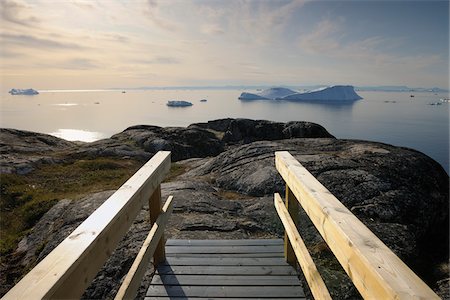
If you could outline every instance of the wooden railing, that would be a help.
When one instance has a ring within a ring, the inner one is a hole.
[[[129,229],[135,218],[145,203],[149,202],[150,218],[152,228],[118,293],[115,299],[130,299],[134,298],[147,265],[153,256],[155,265],[165,259],[163,230],[173,208],[172,197],[168,198],[161,210],[161,197],[160,184],[170,169],[170,152],[160,151],[139,170],[80,225],[5,295],[2,299],[69,299],[80,298],[83,293]]]
[[[301,205],[362,296],[366,299],[440,299],[437,295],[411,270],[379,239],[288,152],[275,152],[275,163],[277,169],[286,183],[286,203],[283,202],[279,194],[275,194],[275,206],[286,231],[285,242],[285,250],[286,260],[293,265],[298,261],[315,299],[331,299],[330,295],[311,257],[298,232],[295,222],[298,212],[298,204]]]

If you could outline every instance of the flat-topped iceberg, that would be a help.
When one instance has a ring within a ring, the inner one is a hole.
[[[166,105],[172,107],[184,107],[190,106],[194,105],[190,102],[181,100],[169,100]]]
[[[278,100],[301,101],[353,101],[363,99],[354,90],[354,86],[347,86],[335,85],[337,86],[326,87],[314,90],[303,92],[299,92],[284,88],[279,88],[279,87],[267,89],[259,93],[249,93],[245,92],[240,95],[239,100]]]
[[[274,88],[267,89],[259,93],[251,94],[253,93],[245,93],[247,92],[242,93],[239,99],[244,100],[255,100],[259,99],[266,100],[273,100],[285,97],[291,95],[299,93],[295,91],[287,88],[278,87],[274,87]]]
[[[29,89],[14,89],[14,88],[9,91],[9,93],[12,95],[35,95],[39,94],[39,92],[31,88]]]

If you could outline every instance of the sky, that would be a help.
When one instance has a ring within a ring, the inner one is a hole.
[[[2,88],[71,89],[123,88],[165,86],[280,85],[292,86],[347,84],[358,86],[389,85],[406,85],[412,87],[432,87],[449,88],[449,1],[348,1],[262,0],[249,1],[237,0],[192,0],[89,0],[0,0],[0,83]]]

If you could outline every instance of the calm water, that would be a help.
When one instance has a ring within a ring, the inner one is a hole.
[[[149,91],[128,91],[124,94],[119,91],[47,91],[35,96],[13,96],[2,92],[1,101],[0,127],[6,127],[48,133],[71,140],[81,140],[90,141],[107,137],[119,132],[132,125],[145,124],[163,126],[186,126],[193,123],[228,117],[238,117],[279,121],[301,120],[315,122],[322,125],[332,134],[339,138],[363,139],[383,142],[399,146],[409,147],[423,152],[438,161],[449,172],[449,104],[433,105],[427,103],[439,102],[440,98],[448,97],[448,94],[414,93],[415,97],[410,97],[410,93],[390,92],[357,92],[365,99],[349,104],[330,104],[266,101],[243,102],[237,99],[242,91],[238,90],[151,90]],[[165,102],[176,99],[191,101],[194,105],[190,107],[180,108],[166,107]],[[199,102],[205,98],[208,102]]]

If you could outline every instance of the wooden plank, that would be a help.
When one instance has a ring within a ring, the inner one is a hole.
[[[182,266],[183,265],[187,266],[189,265],[193,266],[214,265],[232,265],[236,266],[257,265],[264,265],[268,266],[275,265],[287,265],[283,258],[276,258],[268,257],[270,258],[258,257],[200,257],[167,257],[165,264]]]
[[[166,242],[166,247],[177,246],[232,246],[236,246],[243,245],[248,246],[267,245],[265,246],[274,245],[283,245],[284,241],[281,239],[263,239],[231,240],[197,240],[175,239],[168,239]]]
[[[275,153],[276,168],[279,172],[320,233],[363,297],[373,299],[409,299],[413,298],[430,299],[440,299],[437,295],[414,273],[380,240],[333,195],[293,157],[287,151]]]
[[[230,287],[222,286],[159,286],[154,285],[149,287],[147,292],[147,296],[157,297],[159,296],[182,297],[205,297],[209,298],[222,297],[237,297],[241,298],[256,297],[281,297],[279,298],[288,297],[305,297],[302,289],[297,287],[281,286],[234,286]]]
[[[45,258],[5,295],[3,299],[79,298],[95,276],[100,268],[111,254],[132,223],[137,214],[168,172],[170,168],[170,152],[159,152],[137,172],[105,202],[79,226]]]
[[[160,296],[156,297],[152,296],[153,297],[146,297],[143,299],[148,300],[184,300],[189,299],[184,296],[178,297],[170,296],[172,297],[166,296]],[[299,300],[304,300],[307,298],[303,297],[278,297],[274,298],[264,297],[248,297],[244,299],[253,299],[274,300],[284,299]],[[215,297],[214,300],[241,300],[244,298],[238,297],[240,298],[226,297]],[[191,299],[200,300],[211,300],[211,298],[205,297],[196,297]]]
[[[156,221],[161,213],[161,185],[159,185],[153,193],[149,199],[148,204],[150,215],[150,224],[153,225]],[[163,233],[156,247],[155,252],[153,256],[153,263],[156,265],[162,262],[166,259],[166,253],[164,247],[165,246],[164,233]]]
[[[159,216],[162,212],[161,207],[161,190],[160,184],[153,193],[149,199],[149,203],[150,223],[151,225],[155,224]],[[165,260],[165,244],[164,235],[163,233],[158,243],[153,256],[153,260],[155,265],[157,265]]]
[[[218,258],[231,257],[235,258],[242,257],[240,258],[251,257],[263,257],[270,258],[268,257],[275,258],[284,258],[284,253],[280,251],[281,252],[261,253],[241,253],[229,254],[231,253],[226,254],[202,253],[167,253],[166,251],[166,258],[173,257],[191,257],[195,258],[197,257],[214,258]]]
[[[143,277],[147,269],[151,259],[158,246],[163,234],[165,226],[173,210],[173,197],[169,196],[162,210],[162,214],[159,214],[158,218],[153,225],[139,252],[116,295],[114,299],[134,299],[140,286]]]
[[[243,267],[239,266],[201,266],[197,267],[191,266],[158,266],[156,274],[169,274],[192,275],[271,275],[297,275],[296,271],[290,266],[247,266]]]
[[[175,246],[167,247],[166,253],[176,253],[180,254],[183,253],[200,253],[198,254],[207,253],[217,253],[215,254],[223,253],[223,254],[227,253],[231,254],[236,253],[260,253],[283,252],[283,246],[274,245],[276,246],[213,246],[197,247]]]
[[[276,193],[274,199],[276,209],[284,226],[287,235],[293,248],[294,253],[300,265],[306,280],[315,299],[331,299],[329,292],[308,251],[301,237],[298,232],[296,225],[292,220],[288,211],[285,206],[279,194]]]
[[[224,275],[155,275],[152,280],[151,285],[201,285],[206,286],[210,285],[227,286],[246,286],[250,285],[257,286],[263,285],[278,286],[300,286],[300,282],[297,276],[276,276],[270,275],[266,276],[262,275],[254,276],[256,275],[247,275],[249,276],[237,275],[230,276]]]
[[[298,219],[299,205],[297,200],[290,189],[286,183],[286,199],[285,204],[288,212],[292,219],[295,226],[298,224]],[[297,269],[297,259],[295,253],[288,236],[287,232],[285,230],[284,241],[284,252],[287,263]]]

